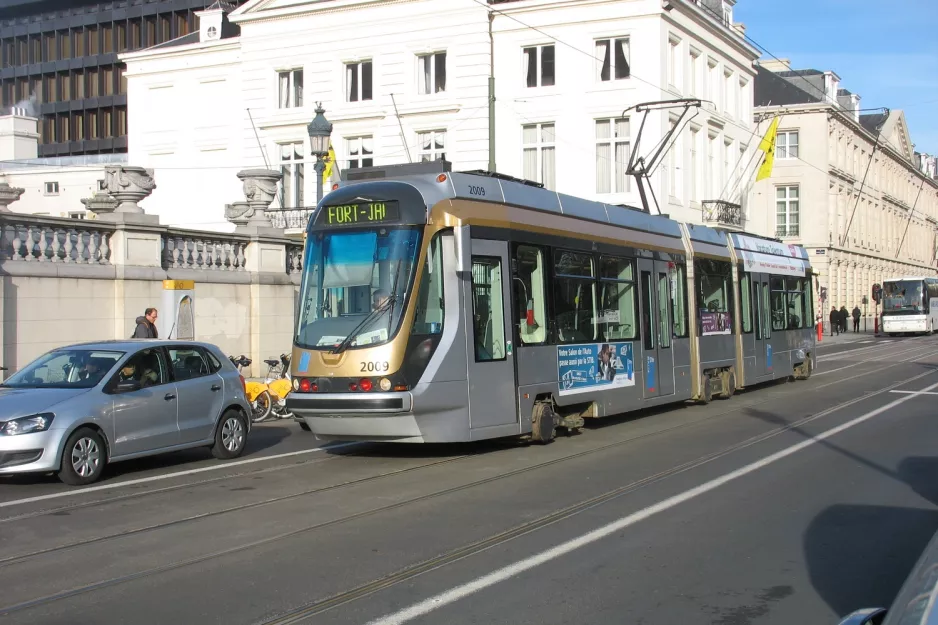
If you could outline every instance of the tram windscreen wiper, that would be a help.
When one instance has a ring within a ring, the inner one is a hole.
[[[347,335],[345,339],[332,350],[332,354],[340,354],[348,348],[361,330],[376,319],[382,313],[387,311],[393,304],[397,297],[396,295],[390,295],[387,299],[374,309]]]

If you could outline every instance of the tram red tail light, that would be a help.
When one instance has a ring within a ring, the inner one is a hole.
[[[366,378],[362,378],[359,383],[359,388],[364,392],[370,392],[373,387],[371,380]]]
[[[358,384],[357,384],[354,382],[350,382],[349,385],[349,390],[352,391],[357,391],[358,389]]]
[[[313,386],[308,378],[304,378],[299,380],[299,387],[298,389],[300,392],[307,393],[311,391],[314,385]]]

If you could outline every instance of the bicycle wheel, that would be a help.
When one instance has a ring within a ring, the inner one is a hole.
[[[264,421],[270,416],[272,409],[272,401],[269,392],[265,390],[260,393],[251,404],[252,410],[252,423],[258,423]]]

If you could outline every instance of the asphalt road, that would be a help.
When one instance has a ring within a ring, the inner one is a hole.
[[[115,465],[99,485],[73,490],[46,476],[0,478],[0,622],[63,625],[199,623],[250,624],[322,623],[327,624],[611,623],[828,624],[856,608],[888,604],[938,525],[938,457],[932,451],[938,432],[933,408],[938,387],[938,338],[868,339],[821,344],[818,370],[810,381],[767,385],[706,406],[678,406],[591,423],[585,432],[543,447],[504,442],[449,446],[346,445],[324,448],[292,422],[257,426],[245,457],[223,464],[201,450]]]

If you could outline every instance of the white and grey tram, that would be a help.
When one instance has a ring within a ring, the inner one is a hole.
[[[768,239],[683,223],[628,207],[599,203],[550,191],[534,183],[486,173],[451,173],[436,163],[434,172],[408,175],[390,168],[372,168],[364,181],[347,183],[325,196],[308,226],[292,363],[294,391],[288,398],[289,408],[321,439],[417,442],[454,442],[520,435],[550,441],[557,428],[578,429],[586,418],[599,418],[665,403],[733,396],[735,390],[782,377],[808,378],[816,360],[811,268],[806,250]]]

